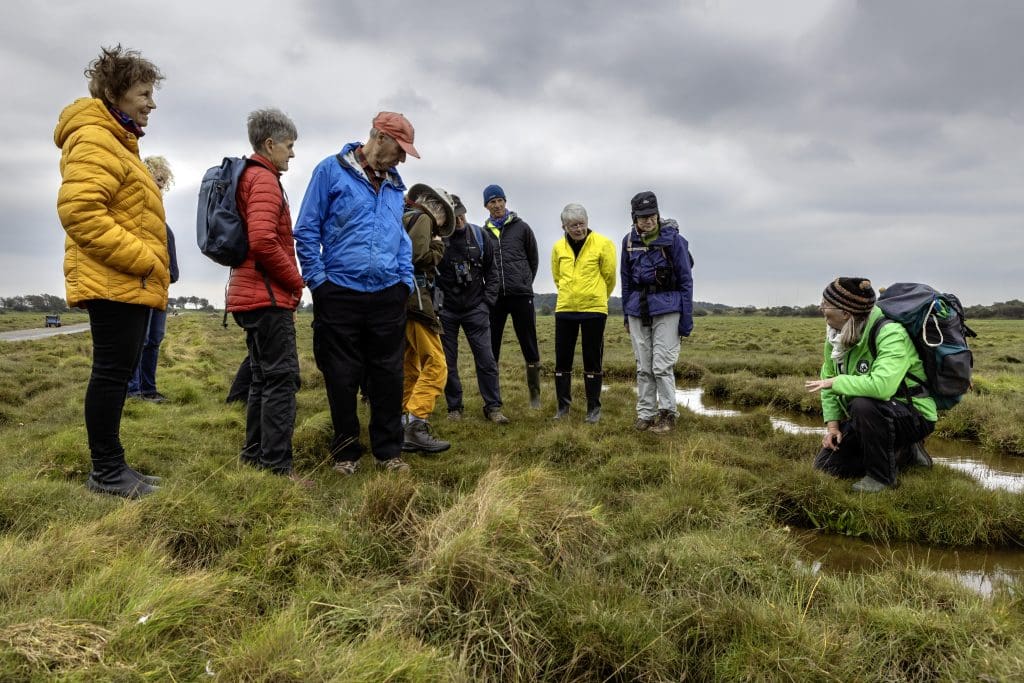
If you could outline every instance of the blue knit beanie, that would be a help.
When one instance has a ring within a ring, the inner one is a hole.
[[[483,191],[484,206],[491,200],[497,198],[507,199],[503,190],[498,184],[490,184]]]

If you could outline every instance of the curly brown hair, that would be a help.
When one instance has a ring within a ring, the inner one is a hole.
[[[89,91],[91,96],[102,100],[108,104],[113,104],[125,94],[136,83],[151,83],[157,88],[165,77],[160,70],[150,61],[142,57],[138,51],[124,48],[119,44],[115,48],[103,47],[100,56],[91,62],[83,73],[89,80]]]

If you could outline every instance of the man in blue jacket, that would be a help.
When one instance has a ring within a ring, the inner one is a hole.
[[[357,412],[357,392],[365,371],[369,389],[370,416],[369,433],[371,450],[379,465],[395,472],[409,469],[400,456],[404,437],[402,422],[403,362],[407,299],[414,285],[410,240],[402,225],[405,186],[395,167],[410,155],[420,158],[413,144],[414,128],[402,114],[382,111],[374,118],[367,143],[347,143],[339,154],[324,159],[315,168],[300,209],[294,231],[297,253],[304,281],[312,293],[314,312],[314,357],[323,375],[335,433],[330,448],[338,473],[355,474],[364,447],[359,441],[360,428]]]

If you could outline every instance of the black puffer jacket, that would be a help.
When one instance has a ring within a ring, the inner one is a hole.
[[[439,263],[435,286],[443,292],[442,308],[453,313],[463,313],[473,309],[482,303],[493,305],[497,298],[498,283],[495,266],[493,249],[495,242],[486,238],[482,228],[468,225],[462,230],[455,230],[451,236],[444,239],[445,250],[443,260]],[[483,244],[476,243],[478,233]]]
[[[501,228],[495,227],[489,219],[484,226],[484,232],[493,249],[499,296],[518,295],[533,295],[533,282],[538,269],[538,249],[536,239],[530,226],[513,212],[509,212],[509,217]]]

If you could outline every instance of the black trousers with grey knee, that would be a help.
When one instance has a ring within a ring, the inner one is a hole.
[[[862,397],[856,397],[849,402],[849,419],[840,422],[842,440],[835,450],[823,448],[815,458],[814,467],[838,477],[851,478],[867,475],[884,484],[891,486],[896,484],[898,470],[908,464],[910,456],[908,446],[927,437],[934,430],[934,423],[922,417],[917,411],[900,401],[893,399],[886,401]]]

